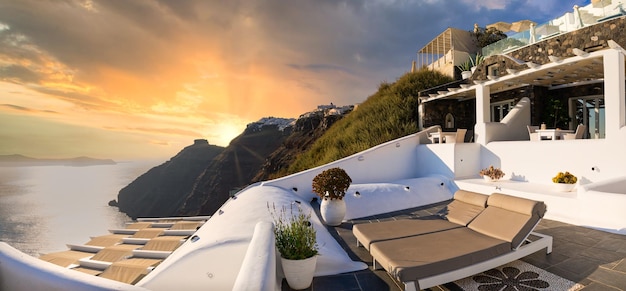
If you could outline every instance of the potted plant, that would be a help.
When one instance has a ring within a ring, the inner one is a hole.
[[[552,181],[555,185],[557,191],[564,192],[568,192],[572,190],[577,182],[577,177],[567,171],[565,172],[559,172],[556,176],[552,178]]]
[[[484,55],[483,57],[480,53],[477,53],[473,59],[470,55],[469,59],[457,67],[461,72],[462,78],[462,79],[466,79],[470,78],[476,69],[476,67],[482,63],[484,59]]]
[[[471,72],[474,73],[474,70],[475,72],[477,66],[481,64],[484,60],[484,56],[479,53],[477,53],[473,61],[470,57],[470,59],[472,62]]]
[[[471,69],[474,65],[473,66],[473,61],[471,57],[466,61],[460,65],[457,66],[457,67],[461,72],[462,79],[466,79],[470,78],[472,74]]]
[[[492,164],[489,168],[483,169],[479,172],[480,176],[484,178],[485,180],[490,181],[497,181],[504,176],[505,176],[505,173],[499,168],[495,168]]]
[[[320,212],[322,217],[327,225],[334,226],[340,225],[345,215],[346,209],[345,202],[343,198],[352,181],[346,171],[341,168],[335,167],[326,170],[315,176],[312,182],[312,189],[321,199]]]
[[[284,206],[278,213],[273,204],[271,210],[268,204],[268,208],[274,221],[275,244],[280,254],[283,272],[288,283],[291,288],[297,290],[306,289],[311,285],[316,265],[318,251],[318,247],[316,243],[316,232],[310,221],[311,215],[305,215],[299,205],[295,214],[292,204],[289,214]]]

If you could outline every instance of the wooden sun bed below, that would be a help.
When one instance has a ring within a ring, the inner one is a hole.
[[[153,259],[141,259],[134,258],[115,262],[99,275],[101,277],[110,279],[130,284],[135,284],[142,278],[151,271],[152,268],[159,264],[163,260]]]
[[[72,250],[65,251],[57,252],[42,255],[39,257],[41,260],[49,262],[63,267],[67,267],[73,264],[78,264],[80,259],[88,258],[94,256],[94,253],[85,252]]]
[[[151,271],[181,245],[200,227],[201,227],[210,216],[176,218],[166,219],[143,219],[137,222],[129,223],[124,228],[109,230],[111,234],[93,237],[86,244],[67,244],[69,250],[41,255],[39,259],[79,272],[131,284],[135,284]]]

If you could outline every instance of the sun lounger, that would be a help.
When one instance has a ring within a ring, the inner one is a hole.
[[[382,241],[431,233],[457,228],[464,227],[468,224],[481,212],[485,209],[487,202],[488,195],[462,190],[458,190],[454,195],[454,200],[449,204],[438,214],[431,217],[416,219],[406,219],[373,223],[367,223],[354,225],[353,229],[353,233],[357,240],[357,245],[362,244],[365,248],[369,250],[372,243]]]
[[[135,223],[131,223],[127,224],[125,228],[128,229],[139,229],[148,228],[152,226],[152,222],[133,222]]]
[[[161,237],[155,238],[147,242],[145,246],[140,249],[144,250],[165,251],[173,251],[177,248],[182,244],[185,237],[179,236],[165,236]]]
[[[40,256],[39,259],[64,267],[67,267],[73,264],[78,264],[79,260],[84,258],[88,258],[94,256],[94,254],[89,252],[85,252],[72,250],[67,250],[69,251],[64,251],[46,254]]]
[[[134,234],[130,237],[135,238],[154,238],[160,236],[165,230],[163,229],[146,228],[138,230],[135,234]]]
[[[121,260],[132,256],[133,250],[142,246],[138,245],[131,245],[122,244],[118,245],[107,247],[100,251],[91,258],[91,260],[101,261],[108,262],[113,262]]]
[[[125,238],[129,235],[111,234],[110,235],[106,235],[94,237],[88,242],[87,241],[86,245],[98,246],[105,247],[114,245],[119,243]]]
[[[518,259],[543,249],[550,253],[552,249],[552,237],[535,233],[529,238],[533,229],[545,214],[546,208],[545,203],[496,193],[487,199],[487,207],[464,227],[455,228],[413,236],[374,242],[370,246],[370,252],[374,260],[374,268],[381,266],[394,278],[405,284],[405,290],[417,290],[435,286],[476,274]]]
[[[106,278],[130,284],[134,284],[136,283],[153,269],[158,264],[163,260],[149,259],[135,259],[122,260],[122,261],[115,262],[102,273],[100,277]]]
[[[76,267],[71,269],[77,271],[84,273],[94,276],[100,275],[103,271],[101,270],[93,269],[82,267]]]

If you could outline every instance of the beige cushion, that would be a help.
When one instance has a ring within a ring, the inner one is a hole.
[[[412,236],[425,234],[454,228],[462,227],[463,226],[445,220],[434,217],[430,219],[406,219],[373,223],[369,223],[357,224],[353,226],[353,233],[356,238],[365,248],[369,250],[371,244],[375,242]]]
[[[527,199],[495,193],[489,197],[488,203],[488,207],[477,216],[467,227],[480,233],[509,242],[512,249],[518,247],[541,219],[545,213],[546,208],[544,203]]]
[[[387,270],[392,276],[401,281],[412,281],[454,270],[481,262],[511,251],[509,243],[498,239],[475,232],[465,227],[461,227],[444,231],[399,239],[376,242],[371,245],[370,252],[378,264]]]
[[[454,195],[454,200],[439,212],[439,215],[451,222],[461,225],[466,226],[481,212],[486,208],[488,197],[490,196],[474,192],[462,190],[458,190]]]
[[[547,209],[543,202],[517,197],[499,193],[494,193],[488,197],[487,206],[494,206],[524,214],[531,215],[536,215],[540,217],[543,217]]]
[[[483,208],[487,206],[487,202],[490,196],[488,195],[483,194],[470,191],[462,190],[457,190],[454,195],[454,200],[458,200],[470,204],[483,207]]]

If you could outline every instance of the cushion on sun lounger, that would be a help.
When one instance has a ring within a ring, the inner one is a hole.
[[[488,207],[476,217],[467,227],[482,234],[510,242],[512,249],[518,247],[544,215],[546,211],[546,205],[542,202],[497,193],[493,193],[487,201]]]
[[[462,190],[457,190],[454,195],[454,200],[438,213],[441,216],[451,222],[461,225],[466,226],[481,212],[486,208],[489,195],[482,194],[474,192]]]
[[[412,236],[430,233],[454,228],[463,227],[462,226],[434,216],[427,219],[406,219],[373,223],[369,223],[357,224],[353,226],[353,233],[356,238],[365,248],[369,250],[371,244],[375,242]]]
[[[468,266],[481,262],[511,251],[510,244],[511,243],[478,233],[465,227],[461,227],[444,231],[399,239],[376,242],[371,245],[370,252],[378,264],[384,268],[397,279],[403,282],[416,280]]]
[[[465,226],[485,208],[488,196],[483,194],[462,190],[458,190],[454,195],[454,200],[440,212],[437,216],[415,219],[407,219],[354,225],[353,229],[353,233],[356,238],[365,248],[369,250],[370,244],[374,242],[405,237],[425,234]]]

